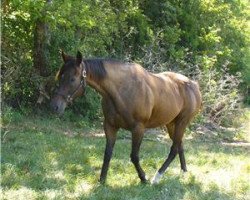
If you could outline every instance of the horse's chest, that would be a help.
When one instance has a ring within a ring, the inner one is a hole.
[[[128,124],[127,124],[125,119],[124,118],[119,112],[116,107],[114,103],[111,99],[107,98],[105,99],[103,99],[102,103],[103,113],[106,121],[110,122],[108,123],[116,127],[128,128]]]

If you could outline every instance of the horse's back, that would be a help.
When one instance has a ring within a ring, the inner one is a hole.
[[[184,101],[183,107],[182,110],[183,114],[193,116],[201,109],[202,99],[199,87],[199,84],[195,81],[192,80],[181,74],[172,72],[164,72],[163,75],[169,78],[178,85],[178,87]]]
[[[197,88],[196,83],[192,81],[183,75],[171,72],[166,72],[158,74],[152,74],[139,65],[134,63],[108,63],[107,69],[109,77],[106,84],[108,92],[107,98],[111,98],[110,102],[114,102],[113,107],[114,112],[118,112],[117,118],[118,124],[123,124],[123,127],[126,127],[126,120],[142,122],[147,128],[161,126],[170,122],[181,113],[184,109],[189,107],[191,113],[198,107],[198,95],[196,94],[199,89]]]

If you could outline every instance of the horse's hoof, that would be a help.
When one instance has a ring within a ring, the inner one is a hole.
[[[158,184],[159,183],[162,176],[163,175],[158,172],[156,172],[156,173],[152,179],[151,182],[152,186],[154,184]]]

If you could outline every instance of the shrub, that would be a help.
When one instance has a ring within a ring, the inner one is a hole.
[[[66,0],[62,3],[54,1],[50,4],[46,4],[46,1],[6,1],[3,5],[3,37],[1,57],[2,61],[2,81],[3,101],[14,107],[33,107],[39,94],[39,88],[44,79],[33,66],[34,55],[34,28],[37,20],[41,20],[47,25],[49,32],[46,42],[46,57],[49,61],[48,71],[54,75],[62,63],[58,50],[62,49],[74,56],[77,50],[81,50],[85,57],[113,57],[125,60],[137,61],[150,71],[157,72],[172,70],[181,72],[200,81],[202,90],[204,94],[205,108],[204,114],[210,119],[220,124],[224,123],[225,116],[237,110],[241,99],[239,89],[240,88],[247,102],[249,101],[249,61],[250,56],[248,48],[249,44],[249,30],[247,30],[249,14],[247,10],[248,2],[244,0],[236,1],[223,1],[191,0],[187,3],[173,0],[145,1],[134,0],[112,1],[107,0],[99,1],[88,0],[83,3],[80,1]],[[93,91],[89,90],[84,98],[78,100],[72,107],[74,113],[81,111],[83,115],[91,119],[96,119],[100,117],[100,99]]]

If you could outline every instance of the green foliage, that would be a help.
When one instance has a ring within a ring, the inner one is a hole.
[[[35,103],[38,93],[38,86],[37,71],[33,68],[34,30],[35,22],[39,20],[46,23],[49,28],[49,36],[46,40],[48,50],[44,53],[49,61],[48,71],[54,75],[62,63],[58,49],[62,49],[75,56],[76,50],[81,50],[86,58],[91,57],[114,57],[120,59],[137,61],[150,70],[156,72],[172,69],[176,71],[185,71],[186,65],[197,66],[202,73],[207,73],[212,70],[216,71],[218,81],[223,75],[222,66],[226,66],[229,75],[237,75],[241,73],[241,83],[237,85],[237,89],[242,91],[247,103],[249,103],[249,95],[247,89],[250,84],[250,53],[248,47],[250,43],[249,12],[247,8],[249,2],[244,0],[234,1],[202,0],[190,0],[186,1],[164,0],[154,1],[154,0],[96,1],[88,0],[83,2],[70,0],[47,2],[43,0],[35,1],[27,0],[23,1],[8,1],[2,7],[3,31],[3,37],[1,58],[3,64],[2,68],[3,98],[5,102],[15,107],[30,106]],[[78,100],[76,107],[88,117],[93,118],[99,118],[99,100],[93,93],[88,91],[86,95],[86,99]],[[187,72],[192,75],[192,69]],[[98,112],[98,116],[93,115]],[[89,109],[93,110],[86,113]]]

